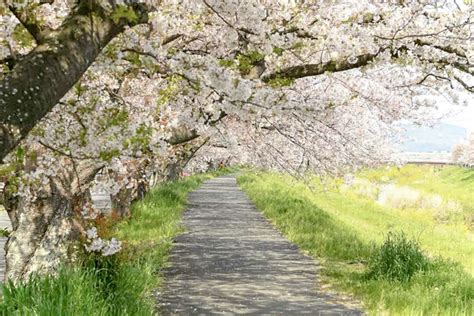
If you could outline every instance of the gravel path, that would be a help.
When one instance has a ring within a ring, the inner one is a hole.
[[[297,315],[303,314],[318,315],[361,315],[357,309],[346,307],[338,302],[338,298],[327,294],[318,293],[316,275],[318,267],[314,260],[300,252],[297,247],[281,236],[264,218],[239,188],[234,176],[224,176],[207,181],[202,187],[190,194],[188,208],[184,215],[184,222],[187,232],[177,238],[170,259],[171,267],[165,271],[165,282],[162,293],[157,296],[160,312],[165,315],[190,315],[234,314]]]

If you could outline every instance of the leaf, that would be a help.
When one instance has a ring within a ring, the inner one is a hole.
[[[25,153],[25,149],[21,146],[18,146],[16,153],[16,157],[19,162],[23,161]]]
[[[129,23],[137,23],[138,21],[138,17],[133,9],[129,8],[128,6],[120,5],[113,11],[112,16],[111,16],[114,23],[118,24],[121,20],[122,19],[123,19]]]

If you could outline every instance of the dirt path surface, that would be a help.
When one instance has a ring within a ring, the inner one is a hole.
[[[361,315],[360,311],[339,304],[336,297],[317,292],[316,274],[318,267],[313,259],[300,253],[298,248],[280,235],[264,218],[237,185],[234,176],[224,176],[207,181],[202,187],[190,194],[188,208],[184,215],[184,222],[187,232],[178,237],[170,257],[171,267],[165,271],[165,282],[162,293],[157,296],[160,312],[165,315],[257,314],[273,315],[277,314],[292,315],[308,314],[313,315]]]

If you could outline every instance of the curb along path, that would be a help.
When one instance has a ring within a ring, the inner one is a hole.
[[[361,315],[360,311],[335,303],[337,298],[317,292],[316,272],[318,268],[313,259],[300,253],[297,247],[282,237],[264,218],[237,185],[235,176],[223,176],[205,182],[203,186],[189,195],[188,208],[183,217],[183,222],[187,232],[177,238],[171,253],[170,261],[171,267],[165,270],[163,292],[158,297],[159,310],[165,315],[174,314],[182,315],[193,314],[207,315],[214,314],[273,314],[297,315],[301,314],[322,315]]]

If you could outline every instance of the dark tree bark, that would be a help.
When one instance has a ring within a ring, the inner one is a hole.
[[[139,17],[138,21],[128,21],[124,19],[114,22],[100,7],[101,1],[80,1],[77,9],[69,16],[58,30],[43,34],[36,28],[33,34],[38,41],[38,46],[14,66],[12,70],[0,83],[0,162],[57,103],[73,86],[94,61],[109,41],[121,33],[126,25],[131,25],[148,22],[147,10],[144,6],[138,5],[131,6]],[[32,25],[28,25],[28,29],[32,29]]]
[[[315,64],[306,64],[288,67],[276,72],[265,75],[262,78],[263,81],[267,82],[273,79],[282,78],[287,78],[296,79],[311,76],[316,76],[324,74],[326,72],[340,72],[362,67],[370,63],[377,57],[378,53],[374,54],[366,54],[355,57],[354,61],[350,62],[346,59],[336,60],[332,60],[327,62]]]

